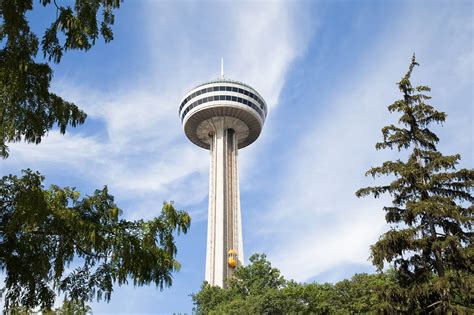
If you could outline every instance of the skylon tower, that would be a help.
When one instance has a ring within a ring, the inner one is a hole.
[[[210,151],[210,171],[207,246],[205,280],[212,285],[223,287],[225,278],[231,276],[235,267],[243,264],[244,259],[243,252],[242,230],[237,160],[238,150],[247,146],[254,142],[260,134],[267,114],[267,106],[264,100],[256,90],[246,84],[236,81],[224,79],[222,66],[220,79],[202,84],[189,91],[184,97],[179,108],[179,115],[186,135],[194,144]]]

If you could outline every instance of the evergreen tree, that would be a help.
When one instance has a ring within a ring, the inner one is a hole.
[[[459,154],[446,156],[437,150],[438,137],[428,128],[430,124],[444,122],[447,114],[438,111],[432,106],[426,103],[431,97],[426,94],[431,91],[428,86],[412,86],[410,79],[414,67],[418,65],[414,54],[408,71],[397,85],[404,97],[388,106],[389,111],[401,113],[397,125],[389,125],[382,129],[383,141],[376,144],[376,149],[401,149],[409,150],[408,160],[387,161],[378,167],[371,168],[366,174],[373,176],[390,175],[396,178],[387,185],[363,188],[355,193],[359,197],[372,194],[376,198],[385,193],[389,193],[393,198],[392,205],[383,208],[386,212],[386,221],[392,226],[371,248],[371,261],[381,270],[386,262],[393,263],[397,271],[397,278],[403,290],[394,292],[393,296],[399,303],[400,311],[411,311],[416,310],[444,312],[451,310],[465,311],[468,307],[473,307],[474,260],[473,235],[473,198],[471,194],[474,180],[474,171],[466,169],[455,170],[460,158]]]

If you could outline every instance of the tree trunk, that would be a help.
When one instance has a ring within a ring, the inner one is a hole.
[[[435,249],[433,250],[435,257],[435,268],[437,273],[439,277],[444,277],[445,273],[444,266],[440,249]],[[433,242],[437,240],[437,236],[434,221],[433,223],[433,218],[429,215],[427,215],[428,222],[430,230],[431,237],[433,241]]]
[[[445,273],[444,266],[442,259],[442,254],[440,249],[435,249],[433,250],[435,257],[435,266],[436,272],[439,277],[444,277]],[[431,237],[431,238],[434,243],[437,239],[437,235],[435,226],[434,221],[431,215],[427,213],[426,217],[428,221]],[[421,202],[430,198],[427,191],[423,189],[421,192]],[[423,168],[424,164],[420,156],[417,156],[417,161],[419,165]],[[410,129],[413,134],[416,127],[412,122]],[[415,148],[418,149],[418,141],[415,141]],[[423,179],[424,184],[426,179]]]

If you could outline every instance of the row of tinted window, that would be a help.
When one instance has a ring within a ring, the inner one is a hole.
[[[182,121],[187,113],[192,109],[197,106],[207,102],[223,100],[238,102],[246,105],[254,109],[255,110],[263,117],[263,113],[261,109],[256,105],[249,101],[240,97],[238,97],[227,95],[219,95],[215,96],[212,96],[200,99],[199,100],[194,102],[185,109],[181,115],[181,121]]]
[[[180,111],[189,100],[195,97],[205,93],[220,91],[225,91],[241,93],[242,94],[247,95],[252,98],[256,100],[260,105],[261,109],[264,109],[264,103],[259,97],[252,93],[246,90],[239,88],[228,86],[214,86],[216,87],[211,87],[202,89],[195,92],[188,96],[181,104],[179,110]]]

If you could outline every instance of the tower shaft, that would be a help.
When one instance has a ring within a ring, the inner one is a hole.
[[[208,223],[208,227],[205,280],[212,285],[223,287],[225,279],[231,275],[234,270],[227,264],[227,259],[228,251],[232,249],[237,252],[237,265],[242,265],[243,261],[243,249],[241,215],[240,206],[239,186],[237,162],[238,150],[236,133],[233,129],[229,128],[225,117],[216,117],[212,119],[213,132],[210,136],[210,169]]]

